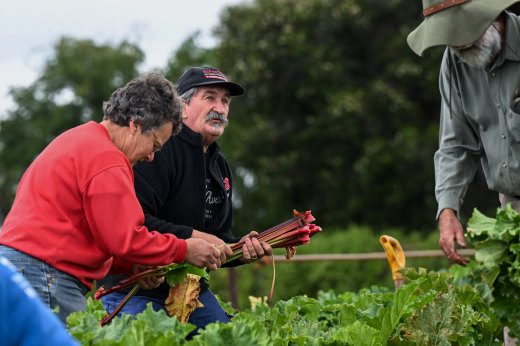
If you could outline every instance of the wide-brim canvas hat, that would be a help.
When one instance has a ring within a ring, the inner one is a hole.
[[[409,47],[417,54],[422,56],[426,49],[437,46],[464,46],[472,43],[478,40],[497,17],[502,12],[510,6],[520,0],[423,0],[423,10],[424,20],[417,28],[408,35],[407,40]]]

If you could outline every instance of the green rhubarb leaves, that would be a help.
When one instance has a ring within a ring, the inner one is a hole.
[[[269,341],[267,330],[260,321],[251,316],[246,313],[241,318],[233,319],[233,323],[223,324],[219,323],[207,325],[204,331],[198,335],[197,335],[187,344],[194,345],[208,345],[221,346],[240,345],[263,346],[273,345]]]
[[[100,326],[99,322],[104,314],[106,313],[102,306],[101,302],[93,300],[89,298],[86,311],[72,313],[67,320],[69,333],[84,345],[116,345],[120,346],[135,345],[177,345],[185,343],[185,338],[191,331],[195,329],[195,326],[190,324],[182,324],[175,318],[171,318],[162,310],[157,312],[152,309],[151,305],[142,313],[137,315],[135,320],[131,315],[123,314],[121,318],[114,319],[111,323],[103,327]]]
[[[518,308],[520,304],[520,215],[508,205],[502,210],[498,209],[495,219],[482,215],[476,208],[468,224],[467,232],[476,249],[475,259],[477,263],[471,269],[471,273],[467,276],[476,283],[475,287],[479,289],[481,296],[488,303],[494,314],[499,317],[502,324],[508,326],[512,335],[520,336],[520,312]]]
[[[420,285],[423,280],[419,279],[408,285],[403,286],[402,289],[397,290],[393,296],[392,305],[382,316],[380,329],[382,338],[385,340],[391,336],[397,326],[401,321],[401,317],[411,314],[414,301],[418,301],[421,299],[415,294]]]
[[[414,343],[428,345],[451,345],[451,342],[465,336],[465,331],[468,320],[465,320],[455,294],[453,290],[443,294],[438,294],[434,302],[428,304],[420,310],[415,312],[413,316],[407,320],[403,326],[406,338]]]
[[[395,291],[375,287],[355,293],[347,292],[337,295],[333,291],[321,292],[317,298],[297,296],[285,301],[279,301],[274,306],[258,305],[251,310],[238,312],[228,324],[210,324],[190,341],[185,340],[186,335],[195,327],[190,324],[183,324],[161,312],[156,312],[149,308],[135,319],[126,315],[101,329],[99,322],[105,313],[100,303],[90,300],[86,312],[72,314],[68,319],[70,333],[85,345],[270,345],[496,345],[501,345],[503,328],[506,324],[514,335],[520,335],[520,227],[520,216],[508,206],[503,210],[498,210],[496,219],[485,216],[476,210],[468,223],[468,237],[473,243],[476,250],[475,261],[470,262],[467,267],[451,266],[449,273],[409,268],[402,270],[406,283]],[[192,269],[173,264],[164,275],[170,284],[180,281]],[[206,271],[192,274],[206,276]]]
[[[271,307],[257,305],[254,309],[237,313],[229,324],[210,324],[190,341],[185,340],[186,335],[195,327],[190,324],[182,324],[175,318],[170,318],[162,311],[156,312],[149,308],[134,320],[124,313],[122,318],[113,320],[111,324],[101,328],[99,322],[105,312],[98,301],[89,300],[86,312],[72,314],[69,318],[69,330],[82,344],[89,345],[257,345],[272,345],[276,346],[297,345],[427,345],[495,345],[501,325],[482,300],[477,289],[469,285],[460,288],[452,282],[454,278],[446,273],[430,272],[424,269],[407,269],[403,271],[407,283],[394,292],[378,288],[364,289],[357,293],[347,292],[337,296],[332,291],[320,293],[316,299],[298,295],[286,301],[280,301]]]
[[[496,268],[505,260],[507,255],[508,247],[507,243],[499,240],[490,239],[490,240],[481,241],[474,247],[477,251],[475,255],[475,259],[484,266],[490,269]]]
[[[199,268],[189,264],[185,262],[179,264],[174,263],[167,266],[167,272],[165,276],[167,282],[170,286],[174,286],[178,283],[182,283],[184,278],[189,274],[193,274],[204,278],[208,280],[210,277],[207,271],[203,268]]]

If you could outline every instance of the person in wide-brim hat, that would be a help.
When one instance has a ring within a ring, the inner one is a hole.
[[[465,46],[471,44],[479,39],[496,18],[507,8],[520,0],[423,0],[423,10],[424,20],[417,28],[408,35],[407,40],[408,44],[413,51],[421,57],[426,49],[437,46]]]

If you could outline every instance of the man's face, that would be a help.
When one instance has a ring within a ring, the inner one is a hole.
[[[482,68],[487,67],[500,52],[502,48],[501,32],[498,31],[503,29],[503,25],[500,21],[496,20],[486,31],[482,37],[470,46],[460,47],[449,47],[452,51],[470,65],[474,67]]]
[[[184,103],[183,110],[183,123],[187,125],[192,130],[202,135],[202,144],[206,147],[217,140],[223,133],[228,121],[227,119],[229,110],[230,96],[229,92],[226,88],[211,86],[206,87],[200,87],[198,91],[192,98],[189,104]]]

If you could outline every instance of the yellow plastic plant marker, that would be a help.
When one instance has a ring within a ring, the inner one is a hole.
[[[398,240],[392,237],[387,235],[380,236],[380,241],[385,251],[390,265],[395,286],[396,289],[400,287],[404,282],[402,274],[398,272],[398,270],[405,268],[405,256],[401,246]]]

